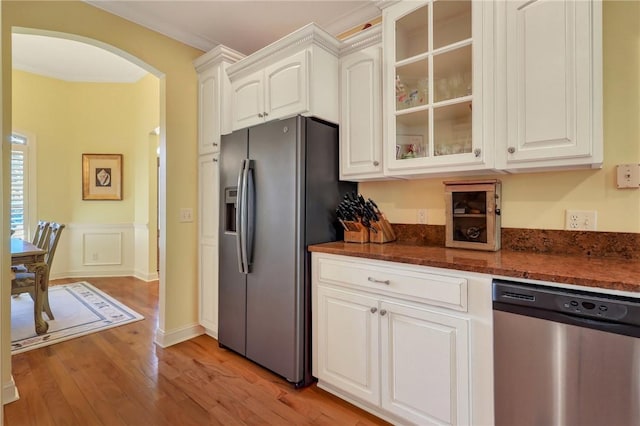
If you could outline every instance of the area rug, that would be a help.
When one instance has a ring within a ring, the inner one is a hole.
[[[12,354],[23,352],[129,323],[143,319],[143,316],[86,282],[51,286],[49,290],[49,301],[55,320],[47,320],[46,314],[42,314],[49,325],[47,333],[40,335],[35,334],[33,312],[33,302],[30,296],[26,293],[16,298],[11,297],[11,328]]]

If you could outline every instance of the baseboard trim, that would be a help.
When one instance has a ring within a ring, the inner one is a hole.
[[[205,334],[217,340],[218,340],[218,333],[216,329],[216,331],[206,328],[205,327],[204,332]]]
[[[5,405],[16,401],[20,398],[19,393],[12,375],[8,382],[3,383],[2,390],[2,404]]]
[[[71,278],[114,277],[133,277],[147,282],[154,281],[159,279],[159,275],[157,272],[145,274],[145,273],[138,271],[125,271],[119,270],[121,271],[72,271],[64,273],[50,274],[50,280]]]
[[[158,327],[156,330],[154,342],[161,347],[165,348],[201,335],[205,334],[205,330],[200,324],[194,324],[173,330],[167,332]]]
[[[136,271],[133,276],[143,281],[148,282],[159,280],[159,276],[158,272],[150,273],[145,273],[141,271]]]

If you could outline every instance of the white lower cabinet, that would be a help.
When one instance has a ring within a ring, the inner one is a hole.
[[[199,322],[204,328],[207,335],[217,338],[218,328],[218,244],[219,178],[219,153],[200,156],[198,169],[199,181],[199,209],[198,213],[199,247],[198,271],[199,281]]]
[[[317,286],[318,353],[318,377],[327,382],[363,400],[376,405],[380,404],[380,366],[378,349],[379,345],[379,316],[377,312],[378,300],[368,296],[338,290],[324,286]]]
[[[313,253],[313,370],[319,386],[381,417],[398,424],[449,425],[489,424],[493,423],[491,312],[490,278],[443,275],[458,272],[350,257]],[[411,291],[411,286],[432,289],[437,294],[458,294],[460,299],[469,297],[469,304],[462,300],[452,309],[417,301],[415,294],[424,293],[422,288]],[[366,273],[364,277],[356,278],[349,270]],[[455,288],[453,292],[439,291],[443,285]],[[477,353],[472,353],[472,342]]]
[[[416,424],[469,424],[468,319],[412,307],[388,301],[380,303],[381,332],[382,398],[382,408]]]

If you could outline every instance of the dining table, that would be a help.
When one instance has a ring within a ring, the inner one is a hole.
[[[32,243],[19,238],[11,238],[11,265],[24,265],[28,272],[34,273],[36,286],[33,293],[34,305],[34,321],[36,334],[40,335],[46,333],[49,326],[42,316],[43,309],[44,293],[48,284],[45,280],[48,266],[45,261],[46,250],[38,247]]]

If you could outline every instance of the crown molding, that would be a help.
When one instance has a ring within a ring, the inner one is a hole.
[[[355,34],[343,40],[340,46],[340,56],[343,56],[352,52],[360,50],[378,44],[382,42],[382,24],[376,24],[376,25]]]
[[[222,62],[234,63],[246,57],[245,55],[223,45],[218,45],[205,54],[195,59],[193,63],[198,73],[212,66],[214,66]]]
[[[340,43],[336,38],[315,24],[311,23],[278,40],[259,50],[230,66],[227,70],[230,79],[233,80],[239,76],[252,72],[263,67],[266,63],[285,56],[294,52],[312,45],[319,46],[335,56],[338,57]]]
[[[338,35],[374,19],[379,17],[381,15],[381,11],[376,1],[369,1],[364,3],[359,8],[350,12],[337,17],[331,22],[323,25],[323,28],[331,34]]]

